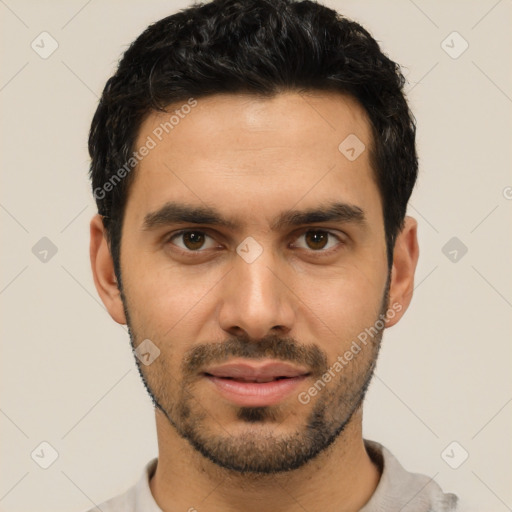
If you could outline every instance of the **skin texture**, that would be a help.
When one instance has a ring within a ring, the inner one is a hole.
[[[354,99],[337,93],[284,93],[268,99],[245,95],[218,95],[199,99],[196,107],[139,163],[126,205],[121,246],[122,295],[117,286],[112,260],[99,215],[91,220],[91,261],[96,288],[114,321],[129,325],[133,347],[148,338],[160,349],[160,355],[148,367],[137,362],[144,382],[155,403],[160,462],[149,486],[161,510],[256,511],[356,511],[368,501],[379,482],[379,470],[366,453],[362,438],[362,400],[377,358],[382,329],[306,404],[299,402],[297,394],[308,390],[366,328],[378,326],[379,316],[392,309],[386,328],[399,321],[411,300],[418,250],[415,219],[408,217],[396,243],[392,271],[388,274],[381,199],[370,164],[371,131],[364,111]],[[221,396],[202,373],[207,365],[237,358],[283,360],[308,368],[311,374],[296,391],[276,405],[256,409],[239,407]],[[179,223],[144,229],[144,219],[169,201],[211,207],[240,224],[237,228]],[[331,221],[270,229],[281,212],[322,207],[335,200],[361,209],[365,221]],[[367,147],[355,161],[349,161],[337,148],[349,134],[355,134]],[[169,114],[151,113],[142,124],[136,146],[140,147]],[[263,249],[258,258],[248,264],[235,250],[249,236]],[[172,236],[183,228],[196,232],[195,237]]]

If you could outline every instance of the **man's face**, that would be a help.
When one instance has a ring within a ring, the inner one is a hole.
[[[363,109],[352,99],[335,93],[308,95],[289,93],[267,99],[238,95],[220,95],[198,100],[197,105],[166,134],[157,128],[169,119],[170,114],[151,114],[140,128],[136,149],[152,138],[157,144],[139,164],[126,206],[121,245],[121,266],[124,306],[134,348],[148,338],[161,352],[149,366],[137,362],[149,393],[178,433],[205,456],[221,466],[237,470],[263,473],[298,468],[333,443],[362,402],[378,354],[382,325],[378,316],[386,312],[388,274],[382,204],[369,159],[370,128]],[[268,362],[288,362],[298,376],[280,379],[271,384],[244,383],[242,378],[230,378],[212,367],[228,363],[247,363],[259,370]],[[214,210],[233,224],[172,220],[163,208],[170,203]],[[297,218],[283,213],[328,209],[337,202],[339,216],[330,220]],[[357,336],[376,325],[378,332],[361,344]],[[354,147],[354,134],[367,148],[354,160],[361,146]],[[350,135],[348,148],[338,146]],[[321,376],[331,368],[331,378]],[[352,349],[353,359],[343,355]]]

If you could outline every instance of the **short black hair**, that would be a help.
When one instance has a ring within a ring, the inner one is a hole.
[[[121,291],[120,242],[127,194],[134,175],[126,166],[133,156],[134,146],[142,121],[153,111],[165,111],[168,105],[217,94],[245,93],[269,97],[288,91],[337,91],[354,97],[365,110],[370,121],[373,138],[370,149],[371,162],[382,199],[388,261],[390,268],[396,236],[403,227],[407,204],[416,180],[418,164],[415,143],[416,124],[403,92],[405,81],[398,65],[383,54],[374,38],[362,26],[331,9],[312,1],[274,0],[214,0],[207,3],[199,3],[150,25],[129,47],[122,58],[115,73],[107,82],[93,119],[89,135],[90,171],[93,193],[103,221]]]

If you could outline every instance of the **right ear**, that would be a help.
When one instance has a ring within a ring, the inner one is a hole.
[[[115,273],[113,261],[109,245],[107,241],[106,234],[102,218],[98,213],[92,219],[90,225],[90,256],[91,266],[95,285],[102,301],[112,318],[118,323],[123,325],[127,323]]]

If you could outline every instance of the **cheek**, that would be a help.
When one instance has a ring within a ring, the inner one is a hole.
[[[197,272],[191,271],[191,267],[183,268],[168,264],[162,265],[156,264],[154,258],[149,256],[145,259],[139,258],[125,261],[123,283],[130,310],[130,317],[134,325],[145,328],[151,331],[155,337],[170,339],[178,337],[186,332],[192,333],[205,319],[199,320],[206,304],[210,302],[215,292],[215,285],[222,276],[220,272],[210,271]]]
[[[352,265],[350,269],[346,268],[336,274],[322,280],[317,277],[302,277],[297,287],[297,295],[303,303],[303,315],[316,325],[315,332],[322,332],[326,339],[333,340],[324,348],[334,347],[341,350],[361,333],[366,328],[375,324],[381,311],[382,301],[385,285],[385,280],[382,276],[372,275]]]

